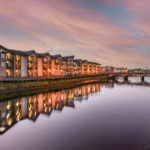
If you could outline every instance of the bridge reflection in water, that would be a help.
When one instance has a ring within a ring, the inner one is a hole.
[[[18,122],[24,119],[29,119],[32,121],[36,121],[39,115],[42,114],[50,115],[54,110],[62,111],[64,107],[65,106],[75,108],[74,100],[78,100],[82,101],[84,99],[88,99],[88,96],[93,93],[100,92],[100,84],[96,83],[98,84],[91,84],[71,89],[59,91],[57,92],[52,92],[41,94],[25,97],[19,98],[17,99],[0,102],[0,134],[4,133],[10,128]]]
[[[148,76],[137,76],[139,75],[133,76],[128,76],[124,75],[126,76],[116,76],[114,79],[116,83],[123,83],[130,84],[145,85],[149,85],[150,87],[150,77]]]

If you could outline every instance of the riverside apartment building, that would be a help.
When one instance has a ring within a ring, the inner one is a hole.
[[[38,53],[37,54],[35,50],[26,51],[10,49],[0,45],[0,77],[22,78],[28,78],[45,77],[58,76],[79,75],[92,75],[100,73],[100,64],[92,62],[88,62],[87,60],[75,59],[74,60],[74,56],[66,56],[64,57],[60,55],[51,55],[48,53]]]

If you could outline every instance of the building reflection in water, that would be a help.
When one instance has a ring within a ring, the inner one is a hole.
[[[2,134],[5,132],[19,121],[27,118],[33,121],[37,121],[36,120],[41,113],[51,116],[49,115],[54,111],[52,110],[57,110],[62,111],[65,105],[66,106],[74,108],[75,108],[74,100],[82,101],[83,99],[87,100],[89,95],[93,93],[101,92],[100,91],[100,85],[101,84],[97,83],[95,84],[91,84],[71,89],[59,91],[57,92],[52,92],[25,97],[7,101],[1,102],[0,103],[0,134]],[[104,86],[106,85],[101,85]]]

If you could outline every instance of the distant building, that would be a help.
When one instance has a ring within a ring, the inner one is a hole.
[[[111,66],[105,66],[107,67],[103,67],[105,68],[105,72],[110,73],[114,72],[114,70],[115,68]]]

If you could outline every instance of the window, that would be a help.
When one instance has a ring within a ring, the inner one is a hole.
[[[3,53],[1,53],[1,58],[4,59],[5,59],[5,54]]]
[[[30,55],[28,58],[28,61],[33,61],[33,59]]]
[[[5,62],[1,62],[1,67],[5,67]]]
[[[6,59],[9,60],[13,60],[13,55],[11,53],[7,53],[6,55]]]
[[[16,61],[20,61],[21,57],[18,55],[16,55]]]
[[[56,58],[55,63],[58,64],[59,62],[58,58],[57,60]]]
[[[44,62],[47,63],[48,61],[48,59],[46,58],[44,58]]]

